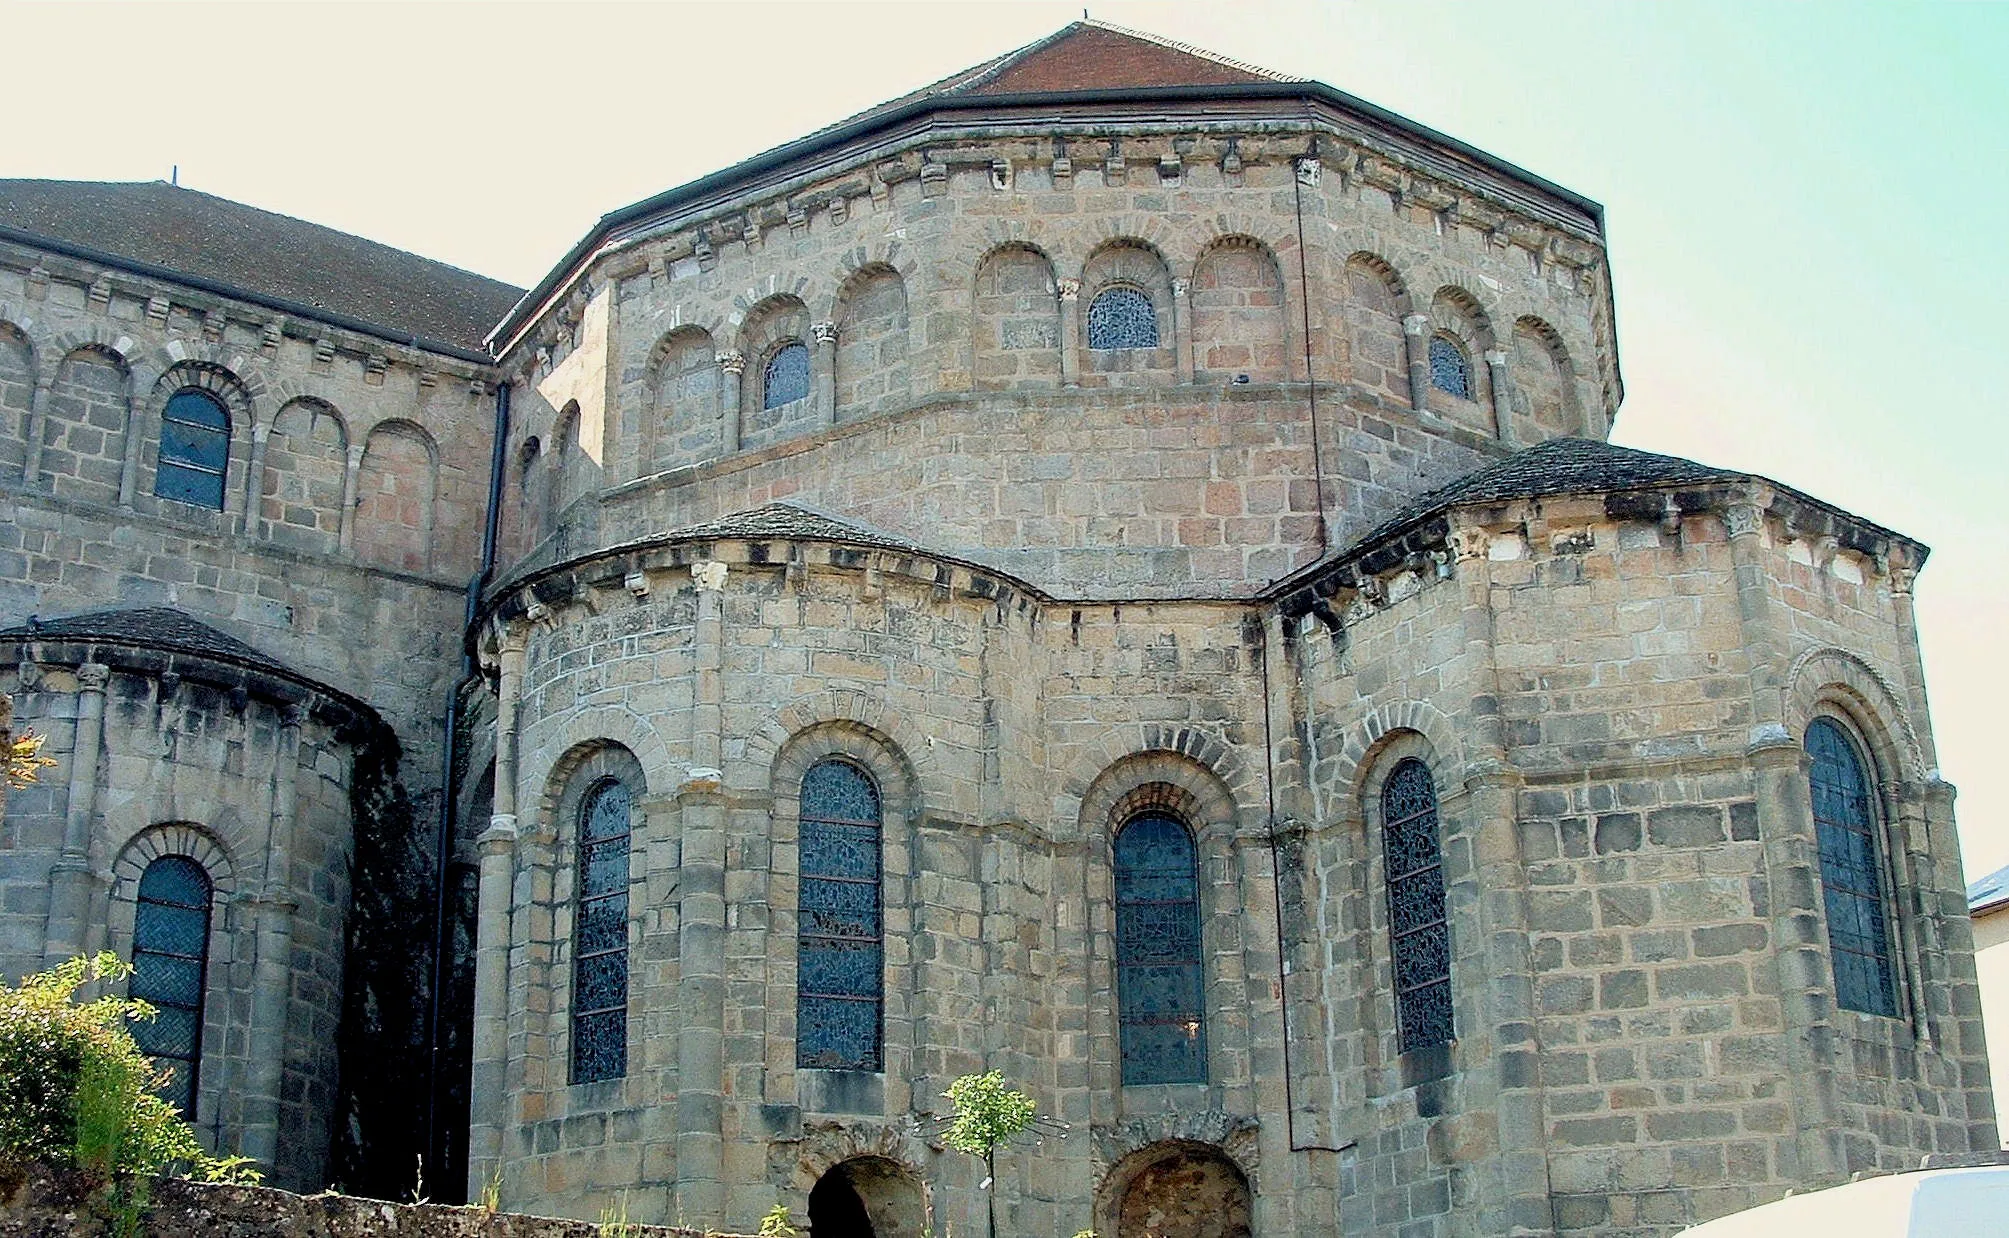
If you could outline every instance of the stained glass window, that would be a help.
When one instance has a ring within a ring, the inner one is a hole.
[[[1830,718],[1815,718],[1806,728],[1805,747],[1811,759],[1810,784],[1833,969],[1839,1006],[1857,1011],[1895,1017],[1898,1013],[1876,834],[1877,819],[1861,760],[1843,728]]]
[[[1163,812],[1147,812],[1128,821],[1115,840],[1116,942],[1121,1072],[1126,1085],[1206,1081],[1206,1040],[1202,944],[1196,847],[1192,833],[1181,821]]]
[[[621,1077],[626,1071],[628,982],[628,907],[631,795],[626,785],[610,779],[595,786],[586,797],[580,817],[579,880],[574,942],[574,986],[572,1008],[572,1082],[585,1083]]]
[[[832,759],[816,763],[804,776],[800,799],[798,943],[797,970],[797,1066],[807,1068],[876,1071],[883,1068],[883,968],[881,804],[877,789],[865,772],[847,761]]]
[[[806,345],[799,341],[790,341],[779,348],[766,363],[763,382],[763,409],[772,409],[807,397],[809,393],[809,353]]]
[[[154,1019],[134,1022],[130,1028],[141,1049],[169,1072],[161,1095],[185,1117],[193,1120],[199,1072],[205,988],[205,974],[213,888],[207,873],[194,859],[168,855],[152,861],[142,874],[138,889],[129,995],[152,1005],[158,1011]]]
[[[1400,1052],[1449,1043],[1453,1038],[1449,938],[1437,802],[1431,772],[1422,761],[1411,758],[1398,763],[1384,786],[1381,800],[1391,953],[1398,1012]]]
[[[1090,349],[1150,349],[1159,347],[1159,336],[1154,307],[1149,296],[1139,289],[1125,286],[1109,287],[1097,294],[1090,306],[1088,317],[1088,340]]]
[[[160,497],[217,510],[223,509],[229,438],[229,417],[223,406],[213,396],[192,389],[179,392],[170,398],[163,411],[154,493]]]
[[[1472,399],[1472,384],[1471,367],[1462,349],[1455,341],[1443,336],[1436,336],[1429,341],[1428,356],[1432,383],[1438,389],[1463,399]]]

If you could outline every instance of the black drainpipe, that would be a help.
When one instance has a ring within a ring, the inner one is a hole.
[[[489,490],[484,519],[480,566],[466,588],[461,676],[450,689],[445,703],[443,755],[440,779],[441,796],[436,839],[432,978],[428,1017],[428,1080],[426,1110],[426,1147],[428,1164],[437,1174],[448,1159],[439,1142],[440,1057],[442,1044],[442,1005],[448,970],[447,881],[453,841],[454,810],[453,781],[460,696],[478,676],[468,632],[474,623],[482,593],[494,568],[509,427],[511,383],[504,381],[497,384]],[[451,1192],[453,1184],[441,1183]]]

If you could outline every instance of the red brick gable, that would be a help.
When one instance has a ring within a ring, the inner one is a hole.
[[[952,92],[979,95],[1062,92],[1115,88],[1228,85],[1284,80],[1278,75],[1165,41],[1090,22],[1078,22],[1008,57],[968,85],[950,86]]]

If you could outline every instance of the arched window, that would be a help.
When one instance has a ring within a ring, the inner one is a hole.
[[[164,856],[151,862],[140,877],[136,910],[129,996],[148,1002],[158,1012],[153,1020],[133,1022],[131,1030],[141,1049],[169,1071],[162,1096],[186,1118],[194,1118],[200,1061],[206,966],[213,886],[202,865],[184,856]]]
[[[218,400],[203,391],[188,388],[170,397],[163,411],[155,484],[156,496],[215,510],[222,510],[230,431],[228,412]]]
[[[800,802],[797,986],[797,1066],[805,1068],[877,1071],[883,1068],[883,965],[881,807],[879,792],[864,771],[847,761],[829,758],[811,767],[803,779]]]
[[[1163,812],[1147,812],[1129,820],[1115,839],[1116,942],[1121,1074],[1125,1085],[1202,1082],[1207,1078],[1203,962],[1196,844],[1192,834],[1182,821]]]
[[[809,393],[809,353],[805,344],[797,339],[784,344],[772,354],[765,366],[763,381],[763,409],[772,409],[807,397]]]
[[[1825,906],[1838,1005],[1851,1010],[1894,1017],[1898,1014],[1877,838],[1878,820],[1861,760],[1853,742],[1835,720],[1823,717],[1809,722],[1804,743],[1811,760],[1810,781]]]
[[[1432,383],[1436,388],[1456,397],[1468,400],[1472,398],[1472,380],[1471,367],[1462,347],[1449,337],[1438,335],[1430,339],[1428,354]]]
[[[574,986],[572,1006],[572,1083],[585,1083],[621,1077],[626,1071],[628,982],[628,907],[631,793],[622,782],[607,779],[588,793],[581,808],[578,893],[574,939]]]
[[[1453,1038],[1449,937],[1437,802],[1431,772],[1422,761],[1412,758],[1401,761],[1388,777],[1381,798],[1391,956],[1397,1003],[1400,1052],[1449,1043]]]
[[[1159,335],[1155,312],[1150,297],[1138,288],[1115,285],[1098,293],[1091,304],[1088,316],[1088,344],[1091,349],[1150,349],[1159,347]]]

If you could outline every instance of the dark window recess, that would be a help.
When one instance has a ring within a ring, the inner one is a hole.
[[[1204,1082],[1207,1078],[1204,979],[1196,845],[1192,834],[1180,820],[1163,813],[1146,813],[1131,819],[1119,832],[1115,841],[1116,939],[1121,1075],[1125,1085]]]
[[[1159,346],[1158,324],[1150,297],[1138,288],[1118,286],[1103,290],[1092,301],[1088,316],[1088,340],[1090,349],[1153,349]]]
[[[809,393],[809,351],[801,341],[792,341],[785,344],[772,355],[765,366],[763,382],[763,409],[772,409],[807,397]]]
[[[1457,398],[1472,399],[1472,381],[1471,368],[1463,350],[1456,342],[1438,335],[1430,340],[1428,354],[1432,384],[1437,388]]]
[[[187,1119],[194,1120],[199,1077],[207,953],[213,886],[205,870],[191,858],[168,855],[150,863],[139,880],[129,996],[146,1002],[158,1012],[153,1019],[132,1022],[131,1030],[141,1049],[168,1072],[160,1094]]]
[[[1841,1007],[1865,1013],[1895,1017],[1898,1013],[1881,874],[1880,850],[1876,842],[1877,820],[1860,758],[1841,726],[1827,718],[1816,718],[1807,727],[1805,746],[1811,759],[1810,784],[1837,1001]]]
[[[865,772],[845,760],[825,760],[812,767],[803,778],[800,803],[797,987],[797,1067],[875,1071],[883,1068],[883,962],[881,804],[878,792]]]
[[[1398,1014],[1400,1052],[1449,1043],[1453,1038],[1450,962],[1451,956],[1437,804],[1431,772],[1422,761],[1411,758],[1398,763],[1384,787],[1381,802],[1389,913],[1390,947]]]
[[[155,484],[156,496],[215,510],[223,509],[230,432],[228,412],[215,398],[197,389],[180,391],[170,398],[163,411]]]
[[[624,784],[609,779],[589,791],[581,814],[579,888],[574,939],[575,970],[572,1009],[572,1083],[586,1083],[621,1077],[626,1073],[628,981],[628,906],[631,794]]]

